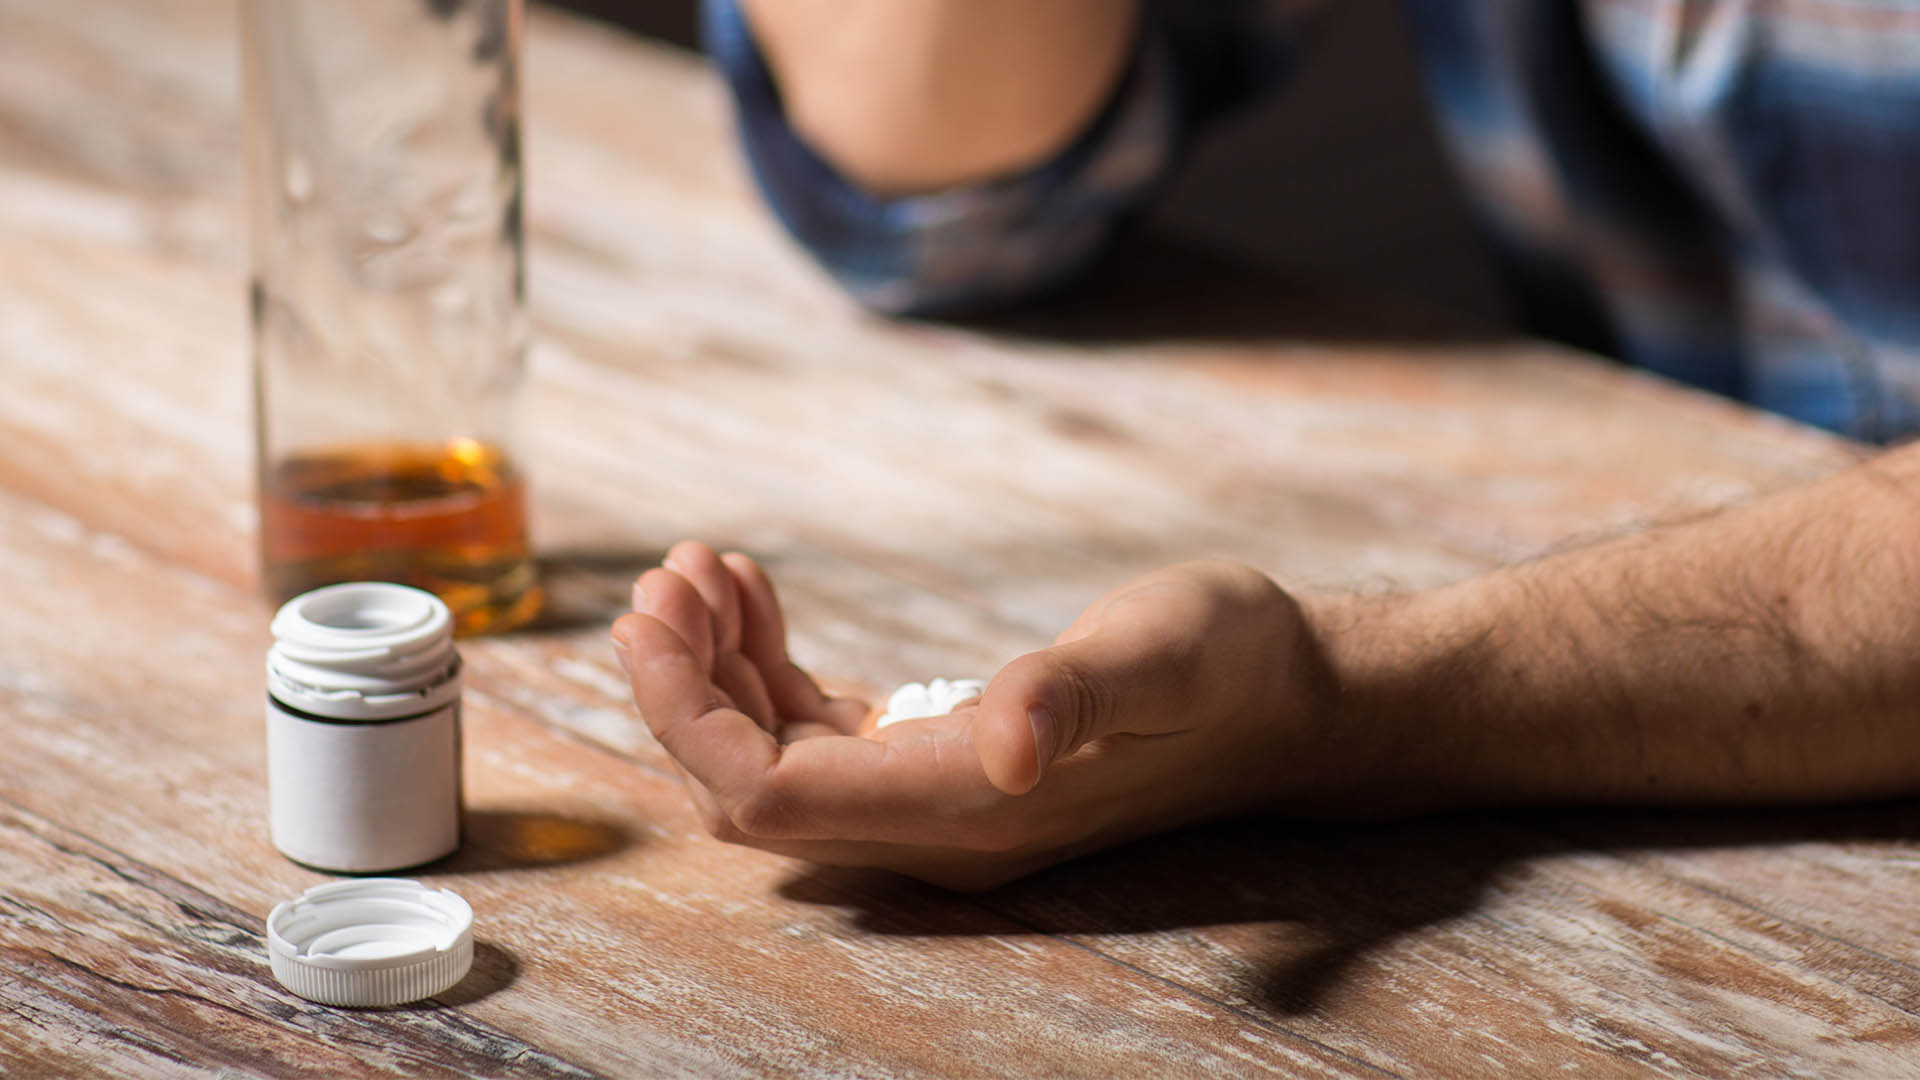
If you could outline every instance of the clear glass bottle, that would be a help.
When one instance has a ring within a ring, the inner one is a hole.
[[[447,602],[460,633],[502,630],[529,621],[542,601],[527,535],[525,483],[511,450],[512,415],[526,354],[518,69],[521,0],[242,0],[242,53],[252,266],[250,297],[263,580],[275,602],[336,581],[385,580],[424,588]]]

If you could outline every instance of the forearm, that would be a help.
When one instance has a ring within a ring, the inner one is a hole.
[[[1128,58],[1138,16],[1138,0],[742,0],[742,8],[781,89],[789,119],[814,148],[857,184],[880,195],[928,191],[1008,173],[1048,158],[1083,129],[1110,94]]]
[[[1417,804],[1559,801],[1786,801],[1878,796],[1920,789],[1920,452],[1902,451],[1824,481],[1697,521],[1605,543],[1407,598],[1322,605],[1318,613],[1334,679],[1336,713],[1370,734],[1380,776]]]

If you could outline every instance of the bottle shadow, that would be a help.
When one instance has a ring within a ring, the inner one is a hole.
[[[460,851],[431,867],[433,874],[480,873],[564,866],[605,858],[633,847],[638,841],[638,835],[624,825],[606,820],[590,819],[543,811],[508,809],[469,809],[464,816]]]
[[[631,586],[639,574],[659,565],[666,552],[650,548],[608,549],[565,549],[541,553],[538,559],[538,570],[546,598],[539,615],[515,634],[548,635],[593,629],[603,629],[631,609]]]
[[[1148,968],[1181,945],[1102,942],[1099,936],[1209,929],[1221,954],[1220,985],[1195,987],[1279,1016],[1304,1014],[1321,1005],[1362,960],[1404,937],[1449,921],[1472,917],[1505,875],[1524,873],[1529,860],[1560,854],[1758,848],[1793,843],[1906,842],[1920,837],[1920,801],[1819,808],[1755,811],[1516,811],[1461,813],[1382,823],[1340,824],[1261,818],[1184,829],[1083,857],[987,892],[959,895],[885,873],[818,867],[802,872],[779,890],[789,900],[849,909],[854,926],[874,934],[907,936],[1040,934],[1065,937],[1121,963]]]
[[[524,870],[563,866],[605,858],[636,845],[636,833],[619,823],[549,812],[512,809],[468,809],[463,816],[461,848],[452,856],[423,868],[420,876]],[[522,967],[516,955],[503,945],[476,940],[472,967],[459,984],[425,1001],[394,1007],[396,1011],[427,1011],[470,1004],[505,989],[517,981]]]

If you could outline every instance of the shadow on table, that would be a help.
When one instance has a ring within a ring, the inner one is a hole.
[[[1530,858],[1577,853],[1629,856],[1635,852],[1780,845],[1785,843],[1903,841],[1920,838],[1920,801],[1813,809],[1697,812],[1527,811],[1443,815],[1389,823],[1342,825],[1275,819],[1255,819],[1187,829],[1097,853],[988,892],[961,896],[880,872],[815,868],[795,877],[781,891],[790,900],[851,908],[857,927],[885,935],[1005,934],[1098,935],[1213,928],[1220,950],[1248,968],[1224,994],[1277,1014],[1305,1014],[1323,1001],[1357,962],[1406,935],[1451,921],[1472,919],[1503,875],[1523,873]],[[1152,975],[1155,960],[1191,944],[1080,942]]]
[[[511,986],[519,977],[521,966],[515,954],[504,947],[488,942],[475,942],[473,964],[467,976],[452,988],[423,1003],[410,1007],[422,1009],[451,1006],[456,1007],[473,1003]]]
[[[969,326],[1013,335],[1090,344],[1109,344],[1145,340],[1197,340],[1248,343],[1307,340],[1323,344],[1471,344],[1513,340],[1513,330],[1498,321],[1416,301],[1312,283],[1236,257],[1146,231],[1130,234],[1083,276],[1031,302],[963,321]]]
[[[510,809],[468,809],[464,815],[461,847],[454,855],[423,870],[422,876],[557,867],[607,857],[636,845],[635,833],[618,823],[542,811]],[[395,1007],[401,1011],[422,1011],[474,1003],[514,984],[522,968],[515,953],[501,945],[476,940],[470,974],[451,989],[426,1001]]]
[[[599,548],[593,549],[565,549],[541,553],[538,559],[539,575],[547,596],[540,615],[519,633],[548,634],[606,627],[631,609],[631,585],[641,573],[658,565],[665,554],[664,550]]]
[[[623,824],[541,811],[498,809],[470,809],[465,813],[461,847],[453,856],[432,866],[432,873],[466,873],[529,869],[567,865],[603,858],[628,849],[638,842],[636,835]]]

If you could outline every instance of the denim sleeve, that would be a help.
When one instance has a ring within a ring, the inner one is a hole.
[[[950,315],[1027,297],[1069,277],[1095,258],[1131,212],[1147,201],[1198,126],[1247,99],[1273,81],[1290,59],[1299,4],[1226,0],[1175,0],[1149,6],[1132,60],[1112,97],[1085,131],[1055,157],[1016,175],[927,194],[882,198],[861,190],[810,149],[788,124],[777,88],[735,0],[703,0],[706,44],[736,98],[738,128],[754,178],[781,223],[859,303],[891,314]]]

